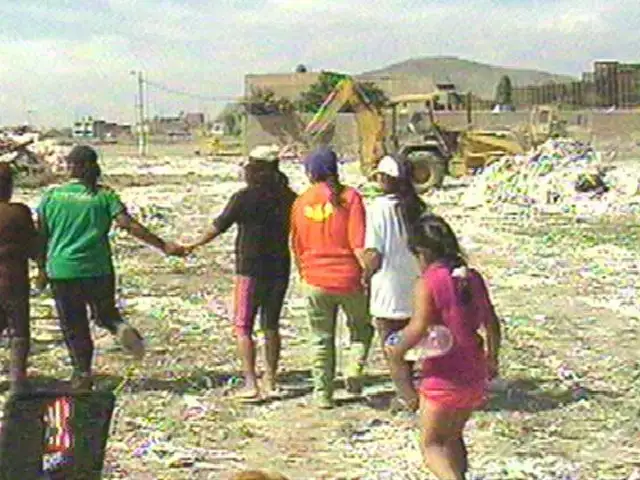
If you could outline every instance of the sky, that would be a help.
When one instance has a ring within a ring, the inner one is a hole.
[[[497,65],[537,69],[578,76],[592,68],[593,59],[640,61],[640,2],[636,0],[595,1],[581,0],[146,0],[0,0],[0,125],[29,122],[37,125],[68,126],[83,115],[126,123],[133,123],[137,82],[131,71],[143,70],[148,80],[176,91],[189,92],[208,99],[181,96],[148,86],[149,114],[173,115],[181,111],[202,111],[213,116],[224,106],[226,98],[242,95],[244,74],[293,71],[300,62],[313,70],[328,69],[356,73],[376,69],[414,57],[453,56]]]

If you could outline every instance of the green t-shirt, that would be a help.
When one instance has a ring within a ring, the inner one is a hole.
[[[46,192],[37,210],[41,222],[45,226],[48,240],[46,270],[50,279],[71,279],[92,277],[114,274],[108,235],[114,218],[125,210],[125,207],[117,194],[107,187],[99,186],[97,192],[93,193],[82,183],[75,181],[52,188]]]

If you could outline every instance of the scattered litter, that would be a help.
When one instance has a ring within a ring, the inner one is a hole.
[[[463,204],[469,208],[491,205],[497,208],[509,205],[530,209],[535,208],[543,211],[575,214],[595,214],[640,212],[640,169],[632,165],[612,166],[604,159],[602,154],[589,145],[569,139],[556,139],[548,141],[526,155],[505,156],[489,166],[475,178],[463,197]]]

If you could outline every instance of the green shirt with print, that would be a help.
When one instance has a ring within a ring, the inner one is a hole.
[[[113,274],[113,268],[110,244],[108,235],[114,218],[125,211],[125,207],[117,194],[108,187],[100,186],[95,193],[77,180],[63,185],[54,187],[46,192],[37,210],[39,218],[46,230],[47,239],[46,266],[47,275],[52,279],[72,279],[93,277]]]

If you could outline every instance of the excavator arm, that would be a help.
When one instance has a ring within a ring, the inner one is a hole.
[[[305,129],[305,134],[311,137],[311,142],[324,132],[335,120],[341,109],[347,104],[351,105],[355,113],[359,139],[359,149],[361,170],[366,175],[374,169],[378,161],[384,153],[384,118],[377,108],[373,105],[351,77],[347,77],[341,80],[324,102]]]

